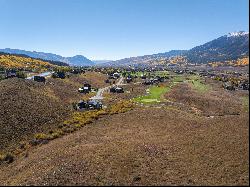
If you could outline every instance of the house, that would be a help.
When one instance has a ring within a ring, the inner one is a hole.
[[[144,81],[143,84],[145,85],[149,85],[153,84],[153,82],[150,78],[150,80],[148,79]]]
[[[130,75],[126,77],[126,82],[129,83],[132,81],[132,77]]]
[[[124,93],[124,92],[123,88],[119,87],[112,87],[111,89],[110,87],[110,92],[113,93]]]
[[[82,100],[80,100],[77,105],[77,109],[85,109],[87,107],[86,102],[85,102]]]
[[[41,76],[34,76],[34,81],[41,82],[45,83],[46,80],[45,77]]]
[[[15,70],[6,70],[5,77],[6,79],[10,78],[17,77],[17,74]]]
[[[66,77],[64,72],[57,72],[58,78],[64,79]]]
[[[116,93],[124,93],[124,92],[123,88],[119,87],[116,87]]]
[[[164,79],[164,77],[156,76],[153,80],[154,83],[164,82],[165,77]]]
[[[159,77],[156,77],[150,80],[154,83],[159,83]]]
[[[77,103],[76,108],[78,110],[93,110],[97,109],[98,110],[102,109],[102,104],[101,102],[96,100],[92,100],[88,101],[81,100]]]
[[[113,77],[116,79],[118,79],[120,76],[120,74],[116,72],[117,73],[113,73]]]
[[[112,82],[108,79],[107,79],[103,82],[107,83],[111,83]]]
[[[115,87],[111,87],[113,88],[110,88],[110,92],[113,93],[117,92],[116,91]]]
[[[93,100],[91,100],[87,102],[87,109],[91,110],[98,109],[98,110],[102,109],[102,103],[99,101]]]
[[[79,74],[84,73],[86,72],[82,69],[74,69],[70,72],[73,74]]]
[[[179,74],[183,74],[185,72],[182,70],[175,70],[174,73]]]
[[[82,86],[84,87],[82,87],[77,90],[81,93],[86,93],[84,94],[91,92],[91,85],[87,83],[86,83]]]
[[[144,73],[142,76],[141,74],[141,79],[146,79],[146,75]]]
[[[226,82],[224,82],[223,85],[224,89],[230,90],[232,90],[230,91],[235,90],[235,86],[231,83],[233,82],[228,81]]]
[[[245,81],[244,81],[240,83],[238,87],[239,87],[239,89],[245,90],[249,90],[249,82]]]
[[[159,77],[158,81],[159,79],[159,82],[164,82],[165,80],[165,78],[163,77]]]
[[[193,71],[191,70],[190,69],[189,74],[193,75],[197,74]]]
[[[52,74],[53,79],[54,78],[59,78],[64,79],[66,76],[64,72],[59,71]]]
[[[112,74],[110,75],[109,75],[108,79],[115,79],[115,78]]]

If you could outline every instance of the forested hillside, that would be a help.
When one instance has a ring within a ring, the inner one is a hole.
[[[186,56],[188,61],[190,62],[201,63],[216,62],[218,61],[222,62],[230,60],[238,60],[236,59],[247,57],[249,54],[249,33],[245,32],[238,32],[236,33],[230,33],[227,35],[222,36],[216,39],[199,46],[195,47],[188,51],[185,55]]]

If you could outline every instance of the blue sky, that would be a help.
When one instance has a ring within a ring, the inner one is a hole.
[[[64,56],[72,56],[78,54],[83,55],[90,59],[108,59],[112,60],[126,57],[165,52],[174,49],[188,49],[219,37],[229,32],[240,31],[240,30],[249,31],[248,17],[249,13],[248,4],[248,0],[0,0],[0,48],[13,48],[39,51],[55,53]]]

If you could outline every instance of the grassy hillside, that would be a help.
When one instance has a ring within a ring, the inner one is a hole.
[[[18,79],[19,78],[7,79],[0,82],[0,138],[0,153],[7,151],[14,150],[19,146],[20,142],[27,140],[31,140],[34,134],[43,132],[44,133],[58,127],[58,125],[68,117],[72,112],[71,104],[82,99],[85,100],[92,96],[91,93],[84,95],[79,93],[78,89],[84,82],[88,82],[95,88],[103,87],[108,85],[103,81],[107,79],[106,75],[93,72],[86,72],[85,74],[79,75],[73,75],[65,79],[52,79],[54,78],[47,79],[46,84],[41,83],[30,80]]]
[[[82,127],[70,134],[57,138],[50,142],[33,148],[8,165],[0,164],[0,185],[84,185],[103,186],[112,185],[119,186],[123,185],[132,186],[171,186],[175,185],[184,186],[204,186],[249,185],[249,124],[249,115],[245,109],[249,96],[248,92],[230,92],[223,90],[218,82],[213,80],[206,80],[205,85],[201,85],[204,79],[193,76],[189,77],[182,76],[183,81],[179,83],[166,93],[161,96],[167,100],[150,105],[135,105],[132,110],[122,113],[117,112],[117,105],[113,106],[115,115],[104,115],[88,124],[85,124],[90,117],[99,117],[91,112],[75,112],[70,119],[63,122],[63,127]],[[115,104],[123,98],[136,97],[143,94],[149,87],[142,84],[131,84],[124,85],[125,94],[110,94],[105,99],[110,99]],[[36,138],[52,138],[61,131],[52,131],[51,135],[45,134],[36,134]],[[157,96],[161,89],[150,88],[152,95]],[[204,86],[211,86],[211,90],[203,92],[197,90],[203,90]],[[195,86],[191,86],[192,80],[196,81]],[[65,88],[59,89],[64,92]],[[177,80],[181,80],[180,75]]]
[[[55,65],[51,64],[48,62],[32,58],[28,57],[20,56],[16,55],[4,54],[0,54],[0,67],[7,68],[20,68],[24,69],[29,70],[43,71],[51,68],[58,67]]]

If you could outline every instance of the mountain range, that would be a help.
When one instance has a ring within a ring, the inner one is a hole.
[[[171,58],[176,56],[180,56],[184,55],[187,51],[188,50],[171,50],[171,51],[163,53],[154,54],[150,55],[146,55],[134,57],[126,58],[114,61],[108,62],[101,65],[114,66],[118,66],[123,65],[121,66],[132,65],[139,65],[137,64],[144,65],[149,65],[158,64],[162,61],[164,61],[168,58]]]
[[[58,55],[50,53],[39,52],[33,51],[28,51],[17,49],[9,49],[11,48],[0,49],[0,52],[8,53],[13,54],[22,54],[31,57],[39,59],[61,62],[66,63],[72,66],[115,66],[140,65],[152,65],[173,63],[208,64],[206,63],[221,62],[230,61],[248,57],[249,55],[249,32],[240,31],[238,32],[233,32],[218,38],[199,46],[197,46],[189,50],[172,50],[167,52],[149,55],[126,58],[114,61],[104,60],[98,60],[92,61],[85,57],[81,55],[77,55],[72,57],[65,57]]]
[[[216,39],[206,43],[200,46],[195,47],[189,50],[185,55],[187,58],[188,62],[203,63],[214,62],[221,61],[221,62],[229,60],[237,60],[238,58],[242,58],[248,56],[249,56],[249,34],[250,33],[241,31],[242,32],[236,32],[227,34]]]
[[[93,62],[97,65],[109,62],[113,61],[111,60],[92,60],[92,62]]]
[[[171,63],[187,63],[200,64],[205,63],[205,64],[213,62],[223,62],[233,60],[235,60],[249,56],[249,32],[240,31],[238,32],[234,32],[220,37],[204,44],[193,48],[189,50],[172,50],[168,52],[134,57],[126,58],[115,61],[109,62],[104,65],[113,65],[111,66],[122,65],[144,64],[151,65]]]
[[[38,52],[34,51],[29,51],[17,49],[4,48],[6,49],[0,49],[0,53],[1,52],[12,54],[19,54],[26,55],[30,57],[40,59],[53,61],[57,61],[61,62],[66,63],[72,66],[90,66],[94,65],[94,62],[93,62],[87,58],[81,55],[77,55],[72,57],[65,57],[51,53]]]

